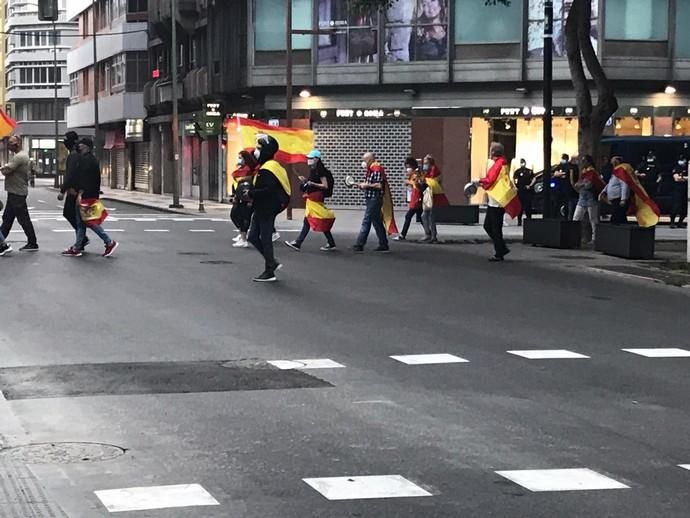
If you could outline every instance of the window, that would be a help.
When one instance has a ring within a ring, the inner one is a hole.
[[[442,60],[447,59],[448,41],[448,0],[399,0],[387,9],[385,15],[386,32],[385,47],[386,62],[395,62]]]
[[[88,70],[81,72],[82,76],[82,78],[83,92],[84,96],[88,96],[90,94],[90,90],[92,78],[91,78],[89,73]]]
[[[455,16],[456,23],[454,36],[456,44],[510,43],[521,42],[522,38],[522,17],[523,3],[519,1],[513,1],[506,5],[500,4],[487,6],[485,2],[476,0],[469,2],[462,0],[455,0],[456,11]]]
[[[23,120],[32,121],[48,121],[55,120],[55,111],[54,102],[52,101],[35,101],[22,104],[17,107],[18,116]],[[57,120],[64,120],[65,108],[66,104],[64,100],[59,100],[57,107]]]
[[[528,23],[528,56],[532,58],[543,57],[544,9],[542,0],[529,0]],[[553,57],[566,58],[565,37],[565,26],[572,2],[572,0],[554,0],[553,46]],[[590,36],[596,52],[598,48],[599,24],[598,10],[599,0],[592,0],[591,7],[591,27]]]
[[[43,63],[38,63],[26,62],[24,63],[18,63],[16,67],[10,74],[14,74],[12,85],[17,78],[17,72],[20,85],[45,85],[48,87],[52,86],[55,80],[54,69],[52,65],[47,65]],[[58,62],[57,77],[57,82],[62,83],[62,71],[66,62]]]
[[[286,50],[286,5],[284,0],[255,0],[255,47],[257,51],[275,51]],[[312,28],[312,0],[293,0],[293,28],[298,29]],[[310,49],[312,36],[307,35],[294,35],[292,39],[293,49],[300,50]]]
[[[129,13],[140,13],[148,11],[148,0],[128,0],[128,5],[127,9]]]
[[[605,4],[606,12],[606,38],[612,40],[657,41],[666,41],[668,37],[668,0],[607,0]]]
[[[70,99],[79,99],[79,73],[74,73],[69,75],[70,83]]]
[[[109,84],[111,91],[119,88],[125,85],[125,58],[124,54],[120,54],[113,57],[110,61],[109,73],[110,79]]]
[[[143,91],[144,85],[148,81],[150,76],[148,56],[146,52],[130,52],[126,54],[126,91],[140,92]]]
[[[681,0],[676,3],[676,17],[675,15],[676,25],[675,44],[676,48],[675,52],[677,57],[686,58],[690,58],[690,39],[687,34],[686,29],[690,24],[690,1],[686,0]]]
[[[319,35],[318,40],[318,61],[322,64],[355,63],[365,63],[376,62],[378,57],[377,29],[378,17],[360,13],[353,13],[348,9],[347,0],[319,0],[319,29],[335,28],[336,32],[329,35]]]

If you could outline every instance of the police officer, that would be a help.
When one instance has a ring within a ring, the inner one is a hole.
[[[559,164],[552,173],[552,187],[554,191],[554,210],[556,217],[563,217],[568,220],[572,220],[576,206],[577,206],[578,194],[573,185],[578,181],[578,172],[576,166],[571,162],[568,154],[563,154]]]
[[[534,191],[533,189],[536,179],[532,169],[526,168],[526,159],[521,159],[519,168],[514,171],[513,178],[514,182],[518,190],[518,194],[522,208],[520,213],[518,216],[518,226],[522,226],[522,221],[523,213],[526,219],[531,219],[532,215],[532,204]]]
[[[688,194],[688,166],[687,159],[681,156],[672,171],[672,181],[673,179],[672,197],[671,228],[681,228],[685,226],[684,220],[687,214]]]
[[[659,172],[657,161],[655,153],[650,149],[645,159],[640,163],[635,171],[635,173],[644,189],[650,197],[654,197],[656,195]]]

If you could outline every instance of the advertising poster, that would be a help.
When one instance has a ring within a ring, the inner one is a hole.
[[[544,0],[529,0],[528,29],[528,56],[534,58],[543,57],[544,5]],[[553,55],[557,58],[566,58],[565,37],[565,25],[573,0],[554,0],[554,14]],[[595,51],[598,51],[599,21],[598,4],[598,0],[592,0],[591,38]]]
[[[448,0],[397,0],[386,12],[385,56],[387,62],[400,62],[442,60],[447,59],[448,47]]]

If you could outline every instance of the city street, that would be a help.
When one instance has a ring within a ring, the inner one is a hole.
[[[600,263],[579,253],[529,248],[515,243],[506,263],[489,264],[489,243],[431,246],[392,242],[392,254],[375,255],[373,232],[364,255],[350,252],[354,234],[335,231],[338,252],[319,252],[323,237],[311,234],[298,254],[281,243],[296,236],[294,224],[278,223],[277,257],[284,265],[277,283],[261,285],[250,281],[264,266],[255,250],[231,248],[234,229],[225,216],[190,217],[110,202],[111,217],[104,226],[122,244],[111,259],[101,258],[102,246],[92,233],[89,254],[77,259],[59,255],[75,238],[51,190],[39,187],[29,197],[41,249],[37,254],[14,253],[0,259],[3,305],[0,330],[0,517],[94,518],[110,516],[233,518],[454,518],[687,517],[690,506],[690,327],[690,289],[603,274],[593,267]],[[8,240],[18,249],[24,237],[17,224]]]

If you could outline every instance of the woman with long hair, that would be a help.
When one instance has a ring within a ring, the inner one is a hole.
[[[254,156],[247,151],[243,150],[238,153],[237,169],[232,174],[232,200],[231,219],[239,231],[238,236],[234,238],[233,247],[240,248],[245,248],[249,247],[247,235],[251,219],[251,205],[241,194],[242,189],[246,184],[246,182],[251,182],[255,174],[258,163]]]
[[[422,221],[426,236],[422,241],[434,243],[438,242],[436,223],[436,216],[434,211],[441,207],[449,206],[449,202],[444,192],[442,185],[441,172],[432,155],[428,154],[424,158],[423,164],[424,182],[426,189],[423,196],[423,206]]]
[[[583,236],[586,236],[583,242],[588,243],[595,238],[596,232],[596,227],[599,223],[599,207],[598,198],[605,186],[603,180],[594,167],[594,161],[591,155],[584,155],[581,161],[582,169],[579,179],[573,186],[578,193],[577,205],[574,212],[573,221],[581,221],[584,227]],[[591,228],[591,234],[585,224],[585,214],[587,214]]]
[[[442,60],[446,58],[448,38],[447,32],[448,28],[448,20],[446,0],[418,0],[415,17],[417,28],[413,52],[415,61],[428,60]]]

